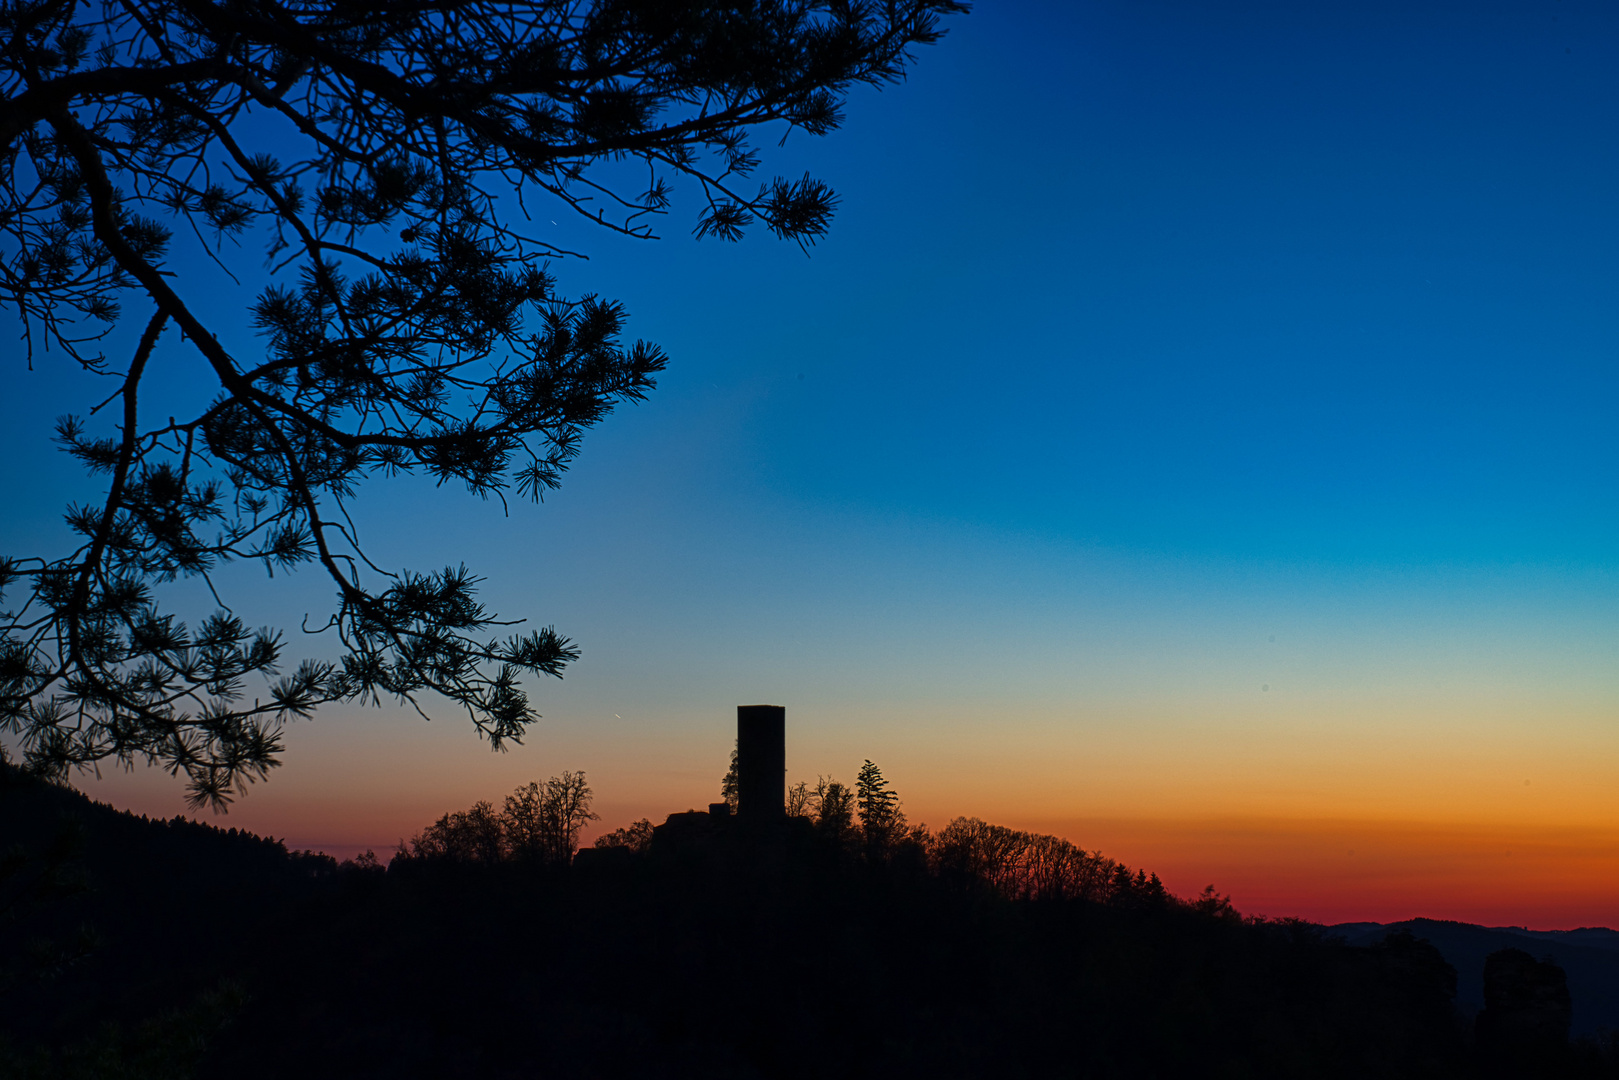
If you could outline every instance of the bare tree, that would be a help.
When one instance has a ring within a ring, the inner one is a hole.
[[[558,865],[568,865],[578,848],[579,833],[587,823],[600,817],[591,811],[593,795],[583,772],[564,771],[560,776],[549,778],[544,785],[534,782],[519,788],[506,799],[503,815],[507,839],[512,855]]]
[[[800,781],[788,787],[785,802],[786,816],[791,817],[801,817],[813,819],[815,812],[815,792],[810,789],[805,781]]]
[[[960,817],[949,823],[932,838],[930,857],[936,870],[982,880],[1010,898],[1047,900],[1082,899],[1115,903],[1169,903],[1172,899],[1157,875],[1131,869],[1097,852],[1087,851],[1062,838],[989,824],[979,819]],[[1229,900],[1222,904],[1211,888],[1191,907],[1217,915],[1229,910]]]

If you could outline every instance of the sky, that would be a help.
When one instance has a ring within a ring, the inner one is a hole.
[[[542,718],[521,747],[496,755],[449,709],[333,707],[287,730],[285,762],[222,821],[337,854],[389,849],[441,814],[570,768],[587,771],[604,830],[716,800],[741,702],[787,706],[789,782],[881,764],[914,823],[969,816],[1065,836],[1194,893],[1211,883],[1247,913],[1338,921],[1434,917],[1545,928],[1619,924],[1619,427],[1613,421],[1619,343],[1619,9],[1595,2],[984,2],[891,88],[854,92],[841,131],[768,147],[763,172],[823,177],[842,198],[831,233],[807,254],[760,231],[734,246],[691,238],[696,193],[683,190],[656,243],[612,238],[558,213],[553,235],[591,257],[553,267],[565,292],[613,297],[672,360],[654,395],[593,429],[563,487],[539,507],[491,502],[419,481],[374,482],[357,504],[369,552],[385,566],[471,565],[496,610],[569,634],[584,651],[564,680],[532,686]],[[0,550],[19,555],[59,541],[62,502],[95,494],[48,440],[51,417],[84,407],[96,385],[50,356],[29,370],[14,350],[0,407],[6,505]],[[330,592],[312,573],[266,583],[261,568],[236,567],[225,582],[244,617],[288,626],[329,609]],[[184,813],[182,784],[158,772],[108,770],[79,780],[93,796],[145,814]],[[177,348],[153,360],[176,402],[195,392],[195,370]]]

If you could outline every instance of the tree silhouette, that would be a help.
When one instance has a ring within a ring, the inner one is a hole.
[[[507,853],[506,830],[501,816],[488,801],[481,800],[468,810],[447,813],[412,839],[410,852],[413,857],[467,864],[491,864],[501,861]]]
[[[785,814],[789,817],[800,817],[813,819],[815,811],[814,800],[815,793],[810,789],[805,781],[800,781],[787,788],[785,799]]]
[[[1169,895],[1157,875],[1131,869],[1096,852],[1089,852],[1062,838],[1012,829],[960,816],[934,834],[929,855],[935,871],[954,877],[980,880],[1012,900],[1086,900],[1128,905],[1133,903],[1162,904]],[[1191,906],[1200,913],[1217,918],[1232,918],[1229,900],[1214,893],[1211,887]]]
[[[478,578],[465,568],[391,572],[368,561],[347,509],[363,480],[416,472],[485,496],[538,498],[558,484],[587,430],[620,403],[642,399],[666,361],[655,345],[622,342],[625,313],[616,302],[561,294],[547,263],[576,253],[524,231],[535,200],[545,200],[614,233],[648,239],[684,180],[699,196],[695,235],[735,241],[753,223],[805,246],[826,232],[836,197],[811,176],[744,186],[760,162],[750,132],[823,134],[838,126],[850,87],[898,80],[914,46],[937,40],[939,16],[964,9],[956,0],[896,0],[875,6],[830,0],[527,0],[423,5],[402,0],[125,0],[112,4],[19,0],[0,8],[0,284],[33,361],[49,350],[109,379],[113,392],[97,407],[59,421],[58,441],[106,486],[96,503],[70,507],[73,551],[0,560],[0,588],[13,594],[0,623],[0,727],[19,737],[31,772],[57,777],[102,760],[147,760],[186,774],[192,804],[220,807],[276,763],[282,723],[331,700],[448,699],[499,749],[537,718],[520,679],[560,673],[578,652],[552,628],[501,638],[503,622],[477,602]],[[222,613],[192,629],[160,605],[155,588],[180,577],[205,580],[232,560],[259,560],[270,573],[316,563],[337,593],[328,622],[340,655],[284,674],[281,635]],[[242,247],[263,242],[267,280],[245,314],[260,344],[236,341],[241,310],[212,311],[205,294]],[[215,388],[208,405],[190,413],[154,396],[148,373],[182,353],[200,360]],[[121,359],[100,347],[126,320],[144,330]],[[244,696],[245,679],[272,678],[266,698]]]
[[[740,803],[740,785],[738,771],[738,749],[734,746],[730,756],[728,770],[722,779],[721,790],[721,797],[732,813],[736,812]]]
[[[811,794],[809,802],[813,809],[813,820],[818,833],[839,844],[846,843],[854,837],[855,792],[839,781],[825,777],[818,777],[817,785]]]
[[[1572,1003],[1564,970],[1551,959],[1538,960],[1523,950],[1509,948],[1493,952],[1486,957],[1483,974],[1485,1006],[1475,1020],[1478,1043],[1512,1075],[1555,1075],[1562,1071],[1557,1068],[1567,1050],[1572,1013]]]
[[[508,860],[523,860],[567,866],[577,849],[580,830],[597,816],[591,809],[593,793],[583,772],[566,771],[541,783],[533,781],[514,790],[498,812],[490,802],[482,799],[467,810],[447,813],[399,849],[406,858],[466,865],[490,865]]]
[[[565,771],[559,776],[548,779],[544,786],[532,781],[506,798],[503,816],[510,853],[517,858],[530,858],[556,865],[568,865],[577,849],[580,831],[588,822],[599,818],[590,810],[593,792],[586,782],[584,772]]]
[[[599,836],[594,843],[595,848],[623,848],[639,854],[645,853],[650,848],[654,827],[648,818],[638,820],[623,828]]]
[[[856,801],[868,857],[879,857],[890,849],[904,834],[905,818],[899,807],[899,796],[891,787],[878,766],[867,758],[856,777]]]

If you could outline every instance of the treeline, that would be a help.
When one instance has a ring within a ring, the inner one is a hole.
[[[1209,887],[1192,901],[1173,897],[1155,873],[1135,869],[1060,837],[1013,829],[962,816],[935,832],[924,824],[909,824],[899,796],[876,763],[866,759],[853,786],[825,776],[788,787],[786,816],[807,821],[820,841],[856,861],[922,868],[940,877],[977,880],[1010,900],[1183,903],[1210,914],[1240,919],[1228,900]],[[593,795],[583,772],[570,772],[517,788],[498,809],[488,800],[443,816],[398,848],[395,858],[401,870],[415,864],[441,862],[468,865],[529,861],[554,866],[568,865],[578,849],[581,830],[600,817],[591,810]],[[648,818],[597,837],[594,847],[645,853],[651,848],[655,826]],[[734,754],[732,768],[721,781],[721,797],[730,808],[737,804]]]
[[[74,964],[0,997],[0,1076],[174,1080],[402,1077],[503,1080],[515,1076],[752,1078],[1150,1077],[1619,1077],[1619,1055],[1566,1042],[1567,1003],[1543,965],[1495,971],[1489,1020],[1476,1028],[1454,1010],[1456,974],[1433,947],[1406,934],[1356,949],[1301,921],[1241,918],[1222,897],[1175,899],[1154,876],[1059,839],[960,817],[937,830],[907,821],[897,794],[869,761],[852,786],[827,778],[794,786],[786,825],[760,835],[724,812],[677,814],[657,829],[646,819],[600,837],[590,858],[573,859],[594,795],[582,773],[569,772],[442,816],[407,841],[386,868],[372,855],[338,865],[247,834],[121,815],[57,788],[37,789],[31,806],[60,803],[82,827],[86,887],[51,916],[64,932],[86,919],[103,930],[104,943]],[[15,950],[40,924],[15,922],[0,942]]]
[[[876,763],[866,759],[852,787],[826,775],[789,786],[786,798],[786,816],[807,821],[821,841],[857,861],[926,869],[935,876],[979,881],[1009,900],[1184,903],[1201,912],[1227,918],[1240,918],[1227,897],[1219,896],[1211,885],[1198,897],[1187,902],[1172,896],[1155,873],[1132,869],[1095,851],[1088,851],[1063,838],[991,824],[974,817],[958,817],[935,833],[925,824],[909,824],[899,796]],[[596,838],[595,846],[645,852],[651,847],[654,825],[644,819]],[[734,810],[737,792],[734,752],[731,767],[721,783],[721,797]]]
[[[1059,837],[1013,829],[962,816],[935,832],[923,824],[909,824],[899,796],[876,763],[865,760],[852,787],[828,776],[794,784],[787,790],[786,816],[807,821],[822,844],[856,861],[925,869],[936,876],[979,881],[1010,900],[1187,903],[1201,911],[1239,919],[1228,898],[1217,895],[1211,885],[1194,901],[1181,901],[1171,895],[1156,874],[1132,868]],[[578,849],[581,831],[600,816],[592,812],[593,793],[583,772],[568,771],[542,782],[530,782],[508,795],[499,809],[484,799],[465,810],[448,813],[399,846],[393,860],[400,871],[419,864],[490,865],[505,862],[528,862],[556,867],[570,864]],[[644,853],[651,849],[655,826],[648,818],[597,837],[594,847]],[[736,803],[735,755],[731,769],[721,782],[721,798],[733,809]],[[354,864],[358,869],[378,864],[369,852]]]
[[[542,783],[535,781],[519,787],[506,797],[500,810],[482,799],[466,810],[446,814],[406,843],[402,842],[392,862],[402,869],[416,863],[445,863],[465,865],[489,865],[505,862],[522,862],[553,866],[568,866],[578,848],[581,829],[598,817],[591,809],[593,794],[582,772],[567,771]],[[368,852],[369,864],[375,862],[375,855]]]

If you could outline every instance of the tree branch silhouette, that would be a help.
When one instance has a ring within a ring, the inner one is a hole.
[[[837,127],[850,88],[900,80],[915,46],[938,40],[940,17],[966,9],[955,1],[701,3],[694,0],[530,0],[515,2],[117,0],[97,7],[60,0],[0,4],[0,295],[16,315],[30,366],[49,351],[118,382],[123,411],[115,433],[92,428],[98,408],[58,422],[58,443],[107,485],[96,505],[68,508],[79,546],[66,554],[0,558],[0,673],[0,723],[34,773],[58,779],[106,760],[153,763],[185,776],[192,805],[220,808],[276,765],[283,724],[336,700],[452,703],[496,749],[519,740],[537,717],[522,680],[562,674],[579,650],[551,627],[519,634],[477,600],[478,578],[463,566],[424,573],[381,567],[364,552],[348,509],[362,482],[415,472],[486,497],[540,499],[559,484],[588,430],[622,404],[645,399],[667,359],[654,344],[623,341],[627,313],[613,300],[560,294],[550,263],[577,253],[525,231],[528,200],[547,196],[617,235],[650,239],[683,180],[701,193],[695,235],[737,241],[752,223],[806,246],[827,231],[837,196],[814,177],[741,186],[761,162],[748,138],[763,127],[821,135]],[[160,602],[158,586],[198,577],[213,591],[218,568],[255,559],[272,575],[313,563],[336,590],[326,623],[338,655],[304,660],[285,675],[281,632],[252,629],[226,606],[191,630]],[[265,280],[245,314],[257,344],[238,343],[242,312],[213,310],[199,286],[198,253],[229,275],[244,243],[263,242]],[[142,386],[149,372],[188,352],[202,359],[216,386],[207,406],[177,419]],[[112,360],[102,348],[132,302],[150,314],[128,361]],[[177,231],[197,241],[191,260],[177,253]],[[629,183],[623,162],[640,162],[646,176]],[[266,695],[248,699],[248,679],[265,680]]]

